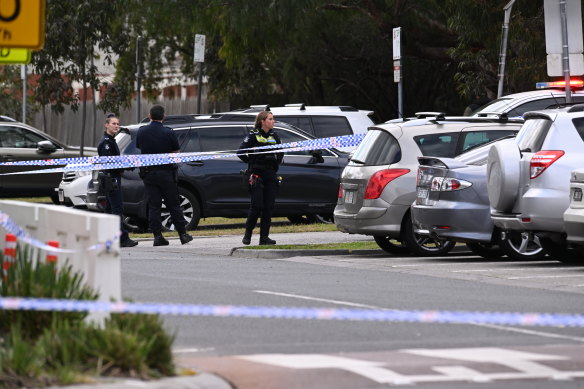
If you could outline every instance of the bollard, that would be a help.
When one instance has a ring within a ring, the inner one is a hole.
[[[54,254],[50,252],[47,252],[46,258],[46,262],[49,263],[54,263],[56,264],[58,259],[57,255]],[[48,240],[47,245],[53,247],[58,248],[61,246],[60,245],[59,241],[49,241]]]
[[[8,273],[9,268],[14,265],[16,257],[16,253],[17,239],[16,235],[12,234],[6,234],[5,240],[5,244],[3,262],[3,269],[4,279],[6,280]]]

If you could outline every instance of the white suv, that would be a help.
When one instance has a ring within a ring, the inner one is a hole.
[[[576,105],[569,108],[529,112],[524,115],[525,121],[515,140],[499,142],[490,149],[487,167],[488,192],[491,209],[491,217],[495,225],[503,230],[534,232],[549,255],[563,262],[572,262],[581,258],[567,247],[563,215],[569,204],[570,173],[575,168],[584,165],[584,105]]]
[[[374,112],[367,110],[361,110],[348,106],[310,106],[303,104],[288,104],[282,107],[271,107],[268,105],[254,105],[249,108],[214,114],[212,116],[231,121],[253,120],[259,112],[267,110],[273,113],[277,120],[291,124],[301,129],[317,138],[323,138],[346,135],[359,134],[363,134],[367,132],[367,128],[375,124],[373,120]]]

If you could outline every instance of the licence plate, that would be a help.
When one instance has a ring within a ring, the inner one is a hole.
[[[64,191],[61,189],[59,189],[58,192],[58,196],[59,202],[64,202]]]
[[[355,200],[355,192],[353,191],[346,191],[345,198],[345,202],[350,204],[354,204]]]
[[[427,199],[428,197],[428,190],[426,189],[418,188],[417,193],[417,197],[420,199]]]
[[[582,201],[583,193],[581,189],[579,188],[575,188],[574,190],[573,197],[573,201]]]

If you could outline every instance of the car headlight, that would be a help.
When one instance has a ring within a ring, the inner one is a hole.
[[[76,172],[79,177],[84,176],[91,175],[92,173],[92,171],[90,170],[81,170]]]

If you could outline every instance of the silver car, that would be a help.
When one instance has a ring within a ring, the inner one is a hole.
[[[568,242],[577,247],[584,253],[584,202],[583,198],[584,188],[584,168],[575,170],[571,173],[570,196],[570,205],[563,215]]]
[[[410,215],[410,207],[416,196],[416,178],[418,165],[417,156],[430,156],[453,157],[474,146],[517,132],[523,121],[469,118],[448,119],[440,116],[393,123],[386,123],[371,127],[342,174],[338,201],[334,213],[334,221],[339,230],[349,233],[372,235],[379,246],[388,253],[396,254],[411,252],[420,255],[438,255],[448,252],[455,243],[432,239],[414,233]]]
[[[515,140],[499,142],[490,149],[487,167],[488,193],[490,204],[492,209],[491,216],[495,225],[504,231],[529,231],[535,233],[550,256],[563,262],[581,261],[582,257],[567,246],[563,215],[569,204],[570,171],[584,163],[584,105],[576,105],[569,108],[530,112],[525,114],[525,122]]]
[[[472,252],[485,258],[498,258],[504,255],[514,259],[539,259],[546,255],[535,236],[531,233],[511,232],[503,234],[494,225],[490,217],[490,207],[487,192],[486,164],[489,150],[493,144],[502,141],[498,140],[465,152],[454,158],[418,157],[419,163],[415,203],[411,207],[414,230],[418,234],[444,240],[451,240],[465,243]]]

